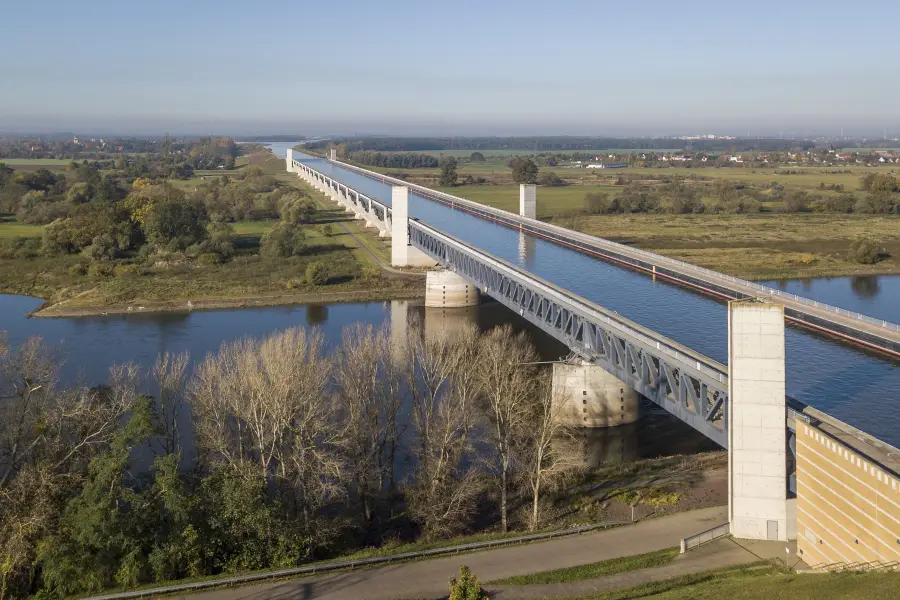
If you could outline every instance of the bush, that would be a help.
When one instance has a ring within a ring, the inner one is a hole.
[[[114,268],[110,265],[103,263],[92,263],[88,268],[87,272],[89,276],[94,277],[111,277],[114,273]]]
[[[83,263],[77,263],[69,267],[68,272],[69,276],[82,276],[86,275],[88,271],[88,267]]]
[[[137,275],[139,270],[137,265],[131,264],[123,264],[121,265],[116,265],[114,268],[114,276],[119,277]]]
[[[588,213],[595,214],[599,214],[611,212],[613,209],[613,202],[606,193],[589,193],[585,195],[584,202],[585,209]]]
[[[279,223],[271,230],[262,236],[260,243],[260,254],[270,258],[285,258],[302,254],[305,248],[305,237],[301,229],[294,225],[287,223]]]
[[[206,252],[199,255],[196,260],[198,264],[203,265],[216,265],[221,264],[222,258],[219,254],[211,252]]]
[[[0,259],[29,258],[33,258],[39,255],[41,250],[41,240],[37,238],[16,237],[5,240],[0,240]]]
[[[857,262],[861,264],[875,264],[880,258],[880,251],[877,242],[867,237],[863,236],[858,238],[851,244],[850,253],[850,257]]]
[[[322,234],[326,236],[331,236],[333,232],[333,228],[330,224],[326,224],[321,227]]]
[[[537,182],[539,185],[553,187],[558,187],[567,185],[565,181],[559,177],[556,173],[552,172],[547,172],[539,175]]]
[[[317,261],[309,264],[306,270],[306,280],[309,284],[316,285],[322,285],[328,282],[328,274],[327,269],[323,263]]]
[[[449,600],[479,600],[486,599],[487,595],[484,591],[478,579],[466,565],[460,566],[460,574],[459,579],[455,578],[451,578],[450,583],[450,591]]]

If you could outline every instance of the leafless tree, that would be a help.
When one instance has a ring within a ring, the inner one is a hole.
[[[223,344],[217,355],[210,355],[198,366],[189,385],[189,393],[199,448],[205,453],[206,460],[226,462],[241,471],[252,466],[267,480],[292,490],[292,501],[308,522],[313,512],[341,492],[344,467],[340,451],[345,430],[337,416],[337,405],[328,389],[332,366],[323,353],[323,339],[320,331],[295,328],[269,336],[263,340],[245,339]]]
[[[525,431],[531,404],[534,400],[535,388],[534,367],[529,364],[537,360],[536,352],[524,334],[514,335],[512,328],[507,325],[492,330],[480,338],[481,356],[477,363],[478,374],[484,395],[484,411],[490,424],[487,428],[499,476],[501,497],[500,501],[501,529],[505,532],[508,528],[508,502],[509,480],[516,455],[516,449],[525,435],[532,434]]]
[[[530,410],[528,429],[529,435],[523,436],[521,453],[522,469],[522,478],[532,496],[532,508],[529,526],[532,531],[540,525],[539,506],[543,489],[553,485],[584,466],[584,452],[581,444],[571,428],[566,425],[563,419],[564,403],[567,399],[562,392],[554,391],[549,373],[539,373],[536,398]]]
[[[186,352],[178,354],[166,352],[158,355],[152,370],[152,375],[157,385],[158,395],[159,422],[161,429],[163,449],[165,454],[174,454],[180,447],[179,420],[183,406],[187,369],[189,361],[189,356]]]
[[[415,324],[409,328],[408,353],[408,385],[410,390],[412,419],[417,437],[412,484],[408,490],[409,511],[421,525],[423,535],[428,539],[451,534],[464,527],[474,512],[476,496],[482,488],[480,473],[473,465],[472,433],[476,418],[475,402],[479,393],[479,380],[473,375],[479,354],[475,327],[464,327],[449,333],[423,334],[420,325]]]
[[[357,323],[344,329],[341,344],[336,353],[334,377],[347,431],[345,447],[348,459],[348,482],[352,485],[362,510],[364,521],[369,522],[373,517],[374,503],[386,488],[393,485],[393,467],[399,435],[398,419],[402,399],[388,333],[386,329],[376,330],[371,326]]]

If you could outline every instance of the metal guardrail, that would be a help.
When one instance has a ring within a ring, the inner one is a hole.
[[[685,538],[681,540],[680,549],[681,554],[705,544],[730,535],[730,523],[726,522],[713,528]]]
[[[356,171],[369,177],[414,189],[421,194],[441,198],[447,202],[478,206],[479,210],[483,210],[507,217],[511,215],[524,222],[536,224],[557,233],[564,233],[570,237],[583,240],[621,252],[634,254],[659,265],[668,265],[682,271],[700,274],[717,279],[722,279],[738,285],[748,287],[767,296],[776,296],[788,299],[801,304],[861,321],[893,331],[900,331],[900,324],[894,323],[813,300],[709,269],[601,238],[580,233],[548,223],[519,215],[415,184],[338,161],[334,161],[344,168]]]
[[[383,564],[489,549],[502,546],[546,540],[629,524],[631,521],[608,521],[599,523],[543,533],[532,534],[504,539],[487,541],[386,556],[331,562],[324,564],[305,566],[231,577],[226,577],[205,581],[188,583],[87,597],[81,600],[122,600],[167,594],[177,592],[194,591],[229,585],[243,584],[300,575],[308,575],[373,566]]]

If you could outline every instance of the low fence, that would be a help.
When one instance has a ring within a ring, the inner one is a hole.
[[[688,537],[681,540],[680,550],[681,554],[705,544],[730,535],[730,523],[727,522],[713,528]]]
[[[181,592],[190,592],[223,586],[238,585],[295,576],[321,574],[419,559],[490,549],[502,546],[546,540],[629,524],[631,521],[608,521],[604,522],[548,532],[433,549],[378,557],[345,560],[245,575],[212,579],[205,581],[195,582],[88,597],[81,600],[125,600]]]

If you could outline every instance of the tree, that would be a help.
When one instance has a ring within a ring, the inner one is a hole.
[[[508,163],[511,169],[513,178],[516,183],[523,183],[532,184],[537,182],[539,167],[531,159],[520,157],[513,157]]]
[[[472,162],[485,162],[485,157],[482,152],[475,151],[470,154],[469,160]]]
[[[440,168],[441,170],[439,182],[440,186],[445,187],[450,187],[456,184],[458,176],[457,170],[458,166],[458,162],[456,158],[450,157],[441,160]]]
[[[292,328],[260,340],[247,338],[223,344],[217,354],[208,356],[197,368],[188,388],[198,447],[205,464],[223,463],[236,477],[251,474],[264,486],[271,485],[282,494],[286,509],[297,516],[310,544],[328,540],[336,523],[318,518],[320,509],[328,502],[342,497],[345,468],[341,450],[345,427],[339,416],[338,407],[328,389],[333,364],[325,357],[322,331],[317,329]]]
[[[344,328],[342,342],[336,353],[334,378],[347,431],[345,447],[349,469],[347,480],[358,503],[365,523],[372,522],[374,515],[374,505],[393,484],[393,463],[399,436],[397,426],[400,409],[400,395],[392,395],[393,387],[381,379],[390,374],[385,363],[391,355],[389,330],[384,329],[376,330],[371,326],[358,324]]]
[[[174,454],[180,451],[180,441],[179,420],[184,404],[184,394],[186,386],[186,378],[189,355],[185,353],[175,354],[166,352],[157,356],[151,372],[158,390],[157,401],[157,418],[158,430],[161,435],[164,454]]]
[[[314,220],[316,211],[316,205],[310,197],[297,193],[290,193],[280,198],[278,202],[278,209],[282,222],[294,225],[306,224],[310,223]]]
[[[485,398],[485,412],[490,425],[488,429],[489,443],[494,454],[495,468],[499,472],[501,529],[505,533],[508,528],[508,499],[509,481],[516,458],[516,448],[521,444],[523,436],[532,434],[525,431],[529,406],[536,388],[531,364],[537,360],[536,352],[524,334],[514,335],[511,326],[506,325],[492,330],[481,338],[482,351],[476,367]]]
[[[192,245],[204,241],[207,236],[206,226],[209,220],[205,208],[202,204],[195,202],[172,200],[163,200],[153,204],[144,225],[144,230],[149,242],[157,248],[175,251],[182,251]]]
[[[450,578],[450,594],[448,600],[484,600],[488,598],[481,585],[479,580],[466,565],[460,567],[460,574],[459,579],[455,578]]]
[[[563,411],[567,399],[558,392],[554,392],[551,379],[544,374],[543,379],[537,385],[537,401],[532,405],[528,429],[531,434],[524,438],[523,461],[523,477],[532,496],[532,509],[529,527],[533,531],[540,525],[539,510],[542,491],[544,487],[554,484],[583,465],[583,452],[572,430],[564,424]]]
[[[476,371],[480,351],[474,326],[467,326],[447,332],[423,332],[419,323],[409,326],[404,346],[407,386],[410,396],[411,421],[416,435],[413,475],[414,484],[407,489],[408,511],[418,524],[425,540],[453,534],[463,529],[476,510],[475,500],[481,486],[479,474],[474,465],[472,431],[475,425],[476,407],[480,384]]]
[[[786,199],[786,208],[788,212],[804,212],[808,209],[809,203],[809,194],[806,192],[801,190],[790,194]]]
[[[584,203],[586,211],[592,214],[601,214],[613,211],[613,203],[609,198],[609,194],[604,192],[590,192],[585,194]]]
[[[327,268],[323,262],[315,261],[308,265],[305,274],[307,283],[314,285],[323,285],[327,283],[329,277]]]
[[[305,251],[305,236],[301,228],[291,224],[282,222],[277,224],[269,231],[262,236],[260,243],[260,254],[265,257],[274,258],[285,258],[300,255]]]
[[[880,248],[877,242],[871,238],[864,236],[860,236],[851,244],[850,251],[851,258],[857,262],[863,264],[875,264],[880,258]]]

